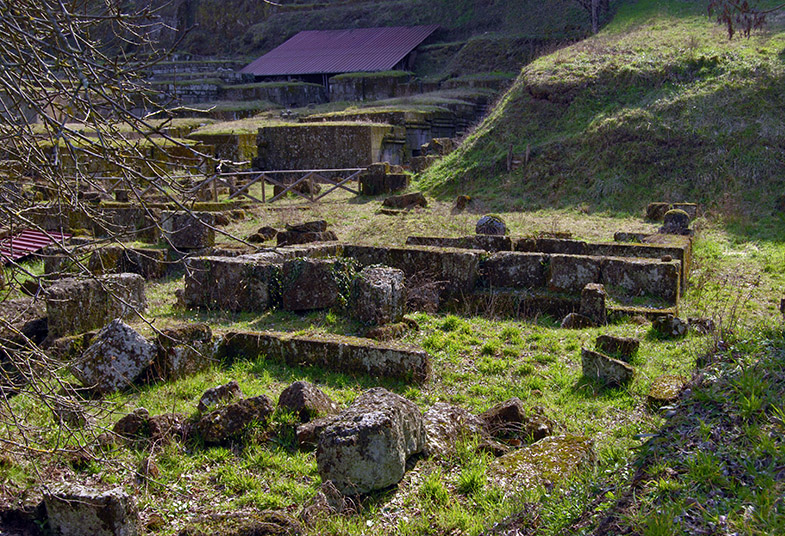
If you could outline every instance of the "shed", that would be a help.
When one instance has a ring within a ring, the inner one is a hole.
[[[327,85],[328,77],[339,74],[357,72],[375,72],[393,70],[407,70],[412,68],[415,49],[438,29],[438,25],[405,27],[386,27],[317,31],[302,31],[282,44],[243,68],[240,72],[251,74],[258,78],[294,78]]]

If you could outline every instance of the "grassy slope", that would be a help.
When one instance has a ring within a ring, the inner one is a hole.
[[[614,21],[598,35],[544,57],[525,67],[516,83],[485,122],[466,141],[462,148],[422,178],[421,186],[439,193],[463,192],[496,197],[498,204],[521,209],[583,205],[589,208],[638,211],[652,200],[697,200],[730,216],[742,216],[753,206],[768,213],[784,183],[780,170],[785,159],[785,132],[781,120],[785,111],[785,82],[782,58],[785,36],[776,20],[765,33],[729,43],[724,30],[706,19],[703,2],[660,2],[646,0],[622,5]],[[510,144],[518,158],[530,151],[529,163],[508,174],[505,167]]]

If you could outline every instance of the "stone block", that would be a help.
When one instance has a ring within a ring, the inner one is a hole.
[[[209,212],[189,212],[163,211],[161,217],[161,227],[164,233],[164,237],[171,247],[177,250],[183,250],[200,249],[213,246],[215,242],[215,230],[211,227],[215,226],[214,214]]]
[[[486,429],[486,423],[479,417],[474,415],[464,408],[443,403],[436,403],[426,411],[423,417],[423,422],[426,433],[426,455],[431,456],[447,456],[455,452],[455,448],[459,441],[474,437],[481,440],[488,439],[488,433]]]
[[[597,325],[604,325],[607,321],[606,294],[603,284],[591,283],[585,286],[581,293],[581,297],[580,314],[589,318]]]
[[[323,430],[319,438],[316,455],[318,471],[323,481],[332,481],[336,488],[343,493],[354,495],[385,488],[398,482],[403,478],[406,468],[406,461],[410,456],[424,451],[426,438],[422,415],[415,404],[382,388],[373,388],[363,393],[343,412]]]
[[[385,207],[403,209],[414,207],[414,206],[427,207],[428,203],[421,191],[412,193],[394,196],[384,199],[382,205]]]
[[[529,251],[556,254],[587,255],[587,242],[564,238],[537,237],[539,238],[522,238],[515,241],[515,251]]]
[[[58,486],[50,490],[45,490],[44,495],[49,529],[60,536],[135,536],[142,533],[138,513],[133,498],[120,488],[109,490],[99,490],[72,484]]]
[[[46,291],[46,303],[50,336],[57,337],[81,333],[102,327],[115,318],[126,318],[146,309],[146,299],[144,291],[144,280],[139,274],[123,274],[106,275],[89,279],[67,278],[56,281]]]
[[[136,273],[147,279],[156,279],[165,276],[167,271],[167,251],[160,249],[126,248],[121,246],[108,246],[96,250],[92,253],[88,262],[88,268],[93,274],[114,273]]]
[[[266,425],[274,409],[271,401],[264,394],[256,397],[243,399],[212,411],[199,419],[194,425],[193,432],[206,443],[211,444],[224,443],[231,440],[241,440],[248,427],[254,423],[260,423]]]
[[[411,236],[407,238],[406,246],[418,246],[445,247],[464,249],[474,249],[492,252],[513,251],[512,238],[505,236],[483,235],[473,235],[469,236],[452,238],[440,237]]]
[[[221,343],[220,354],[228,359],[241,355],[251,359],[264,355],[273,360],[278,360],[293,366],[316,365],[328,370],[353,374],[363,373],[375,377],[422,383],[428,380],[431,370],[431,360],[429,354],[422,350],[411,346],[380,344],[370,340],[343,336],[333,337],[300,336],[287,333],[271,332],[248,332],[242,333],[232,332],[225,335]]]
[[[635,370],[630,365],[624,362],[610,357],[601,353],[582,348],[582,369],[584,376],[594,379],[606,385],[615,386],[621,386],[626,384],[634,378]]]
[[[601,281],[610,292],[620,290],[628,296],[649,296],[659,298],[670,304],[677,304],[680,291],[680,281],[681,263],[677,261],[663,261],[655,259],[625,258],[611,258],[603,260]]]
[[[262,254],[233,257],[194,257],[186,260],[186,268],[184,298],[186,306],[235,311],[264,311],[280,302],[280,283],[282,272],[282,256],[273,252],[267,252]]]
[[[382,325],[402,321],[405,310],[407,293],[404,281],[404,272],[398,269],[381,266],[368,266],[362,270],[352,282],[351,303],[351,312],[359,321],[369,325]]]
[[[542,288],[546,287],[546,276],[548,256],[540,253],[499,252],[492,255],[483,263],[480,284],[487,287],[498,288],[522,288],[527,289]]]
[[[587,284],[600,282],[602,259],[598,257],[553,254],[550,258],[550,268],[548,285],[552,291],[571,293],[580,293]]]
[[[215,348],[211,328],[206,323],[196,323],[162,330],[157,339],[157,350],[153,365],[153,372],[155,377],[166,381],[179,379],[207,369],[214,361]]]
[[[478,221],[475,227],[475,233],[478,235],[484,235],[503,236],[507,234],[508,230],[506,224],[503,219],[495,215],[483,215]]]
[[[152,363],[155,353],[155,347],[131,327],[118,320],[113,320],[97,334],[92,343],[72,366],[70,370],[82,384],[100,394],[107,394],[126,388]]]
[[[339,407],[331,398],[316,386],[308,382],[302,381],[298,381],[293,383],[280,394],[278,403],[278,407],[286,409],[298,415],[301,422],[307,422],[322,417],[335,414],[339,412]]]
[[[315,232],[306,232],[282,231],[277,233],[276,237],[278,247],[282,246],[320,242],[328,242],[337,240],[337,236],[333,231]]]
[[[200,413],[204,413],[216,407],[220,404],[233,401],[242,398],[243,394],[237,381],[233,380],[225,384],[207,389],[202,395],[198,403],[197,408]]]
[[[355,271],[353,264],[341,259],[312,259],[302,258],[287,261],[283,263],[282,290],[282,306],[285,310],[294,311],[301,311],[319,309],[327,309],[339,305],[343,305],[342,301],[347,298],[348,285],[353,278]]]
[[[617,356],[625,362],[629,362],[639,349],[640,343],[638,339],[627,337],[621,337],[610,335],[599,335],[595,342],[597,350],[610,355]]]
[[[652,382],[647,397],[647,403],[654,409],[658,409],[663,406],[675,403],[678,399],[681,391],[687,382],[687,379],[681,376],[671,375],[665,375],[655,378]]]

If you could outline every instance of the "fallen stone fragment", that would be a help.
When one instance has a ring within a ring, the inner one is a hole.
[[[492,462],[488,470],[494,479],[504,490],[517,491],[536,488],[538,486],[551,486],[557,482],[567,478],[579,469],[595,460],[592,440],[584,437],[567,435],[548,437],[498,458]]]
[[[408,209],[417,206],[423,207],[423,208],[427,207],[427,200],[421,192],[411,193],[388,197],[382,203],[384,207],[399,209]]]
[[[241,439],[248,426],[256,422],[266,425],[273,410],[272,402],[265,395],[243,399],[215,410],[203,416],[194,426],[194,433],[206,443],[211,444],[223,443],[228,441]]]
[[[140,533],[140,525],[137,510],[133,499],[120,488],[105,491],[72,484],[55,487],[44,492],[44,500],[48,517],[48,527],[56,534],[63,536],[135,536]]]
[[[435,404],[424,413],[423,422],[426,434],[426,444],[425,453],[429,456],[440,456],[445,457],[455,452],[456,445],[459,441],[474,437],[484,440],[489,438],[485,421],[463,408],[440,402]]]
[[[320,436],[324,429],[336,419],[337,415],[333,415],[322,418],[315,419],[296,427],[296,434],[298,447],[303,450],[308,450],[316,448]]]
[[[308,422],[317,418],[338,413],[339,409],[338,405],[327,395],[321,390],[309,382],[301,381],[297,381],[285,389],[279,397],[278,407],[287,409],[297,414],[301,422]]]
[[[156,378],[166,381],[175,380],[207,369],[214,361],[214,348],[212,332],[209,326],[204,323],[195,323],[193,324],[162,330],[157,339],[157,350],[155,360],[153,364],[153,371]]]
[[[630,362],[631,358],[637,353],[640,345],[640,341],[634,338],[609,335],[606,334],[598,336],[595,343],[597,350],[609,355],[613,355],[626,362]]]
[[[316,456],[319,473],[323,481],[331,480],[339,491],[345,494],[360,494],[388,487],[400,481],[405,473],[407,459],[412,455],[422,452],[425,447],[426,437],[421,413],[415,404],[398,395],[381,388],[373,388],[360,395],[356,401],[323,430],[319,438]]]
[[[109,394],[128,387],[153,361],[155,354],[155,347],[140,334],[120,320],[113,320],[97,334],[92,343],[79,359],[71,367],[71,371],[84,386],[91,388],[99,394]]]
[[[670,405],[677,401],[680,392],[688,380],[682,376],[670,375],[662,375],[652,381],[647,397],[647,401],[650,407],[657,409],[663,406]]]
[[[327,229],[327,222],[324,220],[315,220],[317,221],[312,221],[294,225],[286,224],[286,230],[291,232],[304,233],[316,233],[325,232]]]
[[[652,321],[652,328],[659,336],[666,338],[679,338],[686,335],[688,327],[687,323],[681,319],[670,314],[658,317]]]
[[[597,283],[588,283],[581,292],[580,314],[589,318],[597,325],[601,326],[606,324],[607,318],[606,298],[607,296],[604,285]]]
[[[507,227],[504,221],[499,216],[493,215],[485,215],[478,220],[475,229],[475,233],[479,235],[497,235],[502,236],[507,234]]]
[[[621,386],[626,384],[633,378],[635,371],[630,365],[624,362],[610,357],[601,353],[582,348],[582,367],[583,375],[596,380],[606,385],[613,386]]]
[[[565,316],[560,325],[561,329],[581,329],[595,327],[595,324],[591,318],[578,313],[571,313]]]
[[[185,415],[178,413],[168,413],[150,417],[148,422],[150,439],[153,445],[157,447],[161,447],[166,445],[175,440],[182,440],[185,435],[186,423],[186,419]]]
[[[199,400],[197,408],[199,412],[203,413],[212,409],[219,404],[229,402],[238,398],[242,398],[243,394],[236,380],[232,380],[226,384],[208,389],[203,393]]]
[[[521,431],[526,420],[526,414],[523,403],[519,398],[513,397],[492,407],[479,415],[488,433],[497,437],[516,435]]]
[[[260,511],[255,510],[236,511],[229,513],[212,513],[199,519],[178,532],[178,536],[296,536],[302,533],[303,528],[299,522],[288,514],[280,511],[264,510]]]
[[[119,419],[113,428],[113,433],[125,439],[131,441],[142,439],[149,435],[149,420],[150,418],[148,410],[144,408],[137,408],[131,413]]]

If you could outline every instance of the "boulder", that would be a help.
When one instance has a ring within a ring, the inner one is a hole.
[[[582,351],[582,369],[584,376],[594,379],[606,385],[615,386],[621,386],[626,384],[633,379],[635,371],[630,365],[624,362],[610,357],[599,352],[589,350],[584,348]]]
[[[297,414],[302,422],[308,422],[312,420],[323,416],[335,414],[339,412],[339,407],[331,398],[318,388],[309,382],[301,381],[297,381],[285,389],[279,396],[278,407],[287,409],[292,412]]]
[[[472,199],[470,196],[464,195],[458,195],[455,201],[455,210],[463,210],[471,203]]]
[[[494,436],[513,436],[518,435],[524,426],[526,419],[526,414],[523,403],[519,398],[514,397],[496,405],[479,415],[479,417],[484,424],[487,431]]]
[[[193,431],[198,436],[207,444],[223,443],[232,440],[241,440],[248,426],[256,422],[266,425],[273,411],[273,404],[265,395],[243,399],[212,411],[202,417],[195,423]]]
[[[651,408],[658,409],[663,406],[670,405],[677,401],[680,393],[687,381],[687,379],[681,376],[671,375],[664,375],[658,377],[652,381],[647,397],[647,402]]]
[[[351,308],[353,316],[359,321],[368,325],[381,325],[402,321],[405,310],[407,295],[404,282],[405,278],[403,270],[381,266],[370,266],[363,269],[358,276],[352,281]]]
[[[595,344],[598,351],[611,355],[616,356],[623,361],[629,362],[639,349],[640,343],[638,339],[626,337],[621,337],[610,335],[601,335],[597,337]]]
[[[214,355],[215,351],[211,329],[206,323],[195,323],[194,324],[162,330],[157,339],[157,351],[153,366],[153,372],[155,377],[166,381],[179,379],[206,369],[214,362]]]
[[[681,319],[670,314],[655,318],[652,322],[652,328],[657,335],[664,338],[679,338],[686,335],[688,328],[688,324]]]
[[[316,454],[318,470],[323,481],[331,480],[339,491],[345,494],[359,494],[385,488],[401,481],[406,469],[406,460],[412,455],[422,452],[425,447],[426,437],[422,416],[415,404],[398,395],[381,388],[373,388],[361,394],[355,402],[324,429],[320,436]]]
[[[460,440],[469,438],[473,436],[483,440],[489,438],[485,423],[482,418],[474,415],[464,408],[443,403],[436,403],[426,411],[423,417],[423,423],[426,434],[426,442],[425,453],[429,456],[440,456],[444,457],[454,453],[456,445]]]
[[[560,327],[563,329],[582,329],[596,327],[596,326],[593,320],[587,316],[577,313],[570,313],[565,316],[561,322]]]
[[[273,228],[268,226],[264,226],[257,230],[254,234],[249,236],[246,240],[252,243],[258,243],[265,242],[274,238],[277,236],[278,232],[277,230]]]
[[[136,274],[124,273],[103,276],[88,279],[68,278],[61,279],[52,284],[46,291],[46,302],[49,332],[52,337],[59,337],[86,332],[103,326],[113,319],[130,317],[136,312],[142,312],[146,307],[146,300],[144,288],[144,278]]]
[[[427,207],[427,200],[421,192],[411,193],[388,197],[383,201],[382,205],[385,207],[397,209],[408,209],[417,206],[423,207],[423,208]]]
[[[112,393],[127,387],[151,364],[155,356],[155,347],[140,334],[120,320],[113,320],[97,334],[92,343],[83,354],[71,367],[71,371],[80,382],[100,394]]]
[[[210,247],[215,244],[215,232],[213,228],[215,224],[214,214],[209,212],[193,212],[163,211],[161,217],[161,226],[166,240],[173,249],[180,250],[200,249]]]
[[[580,314],[591,319],[594,324],[599,325],[605,325],[607,321],[606,294],[604,286],[598,283],[588,283],[581,292]]]
[[[684,210],[677,209],[667,211],[663,218],[663,226],[657,231],[661,234],[665,234],[688,235],[692,233],[689,229],[690,221],[690,217]]]
[[[232,380],[226,384],[219,386],[207,389],[201,396],[197,406],[198,411],[203,413],[212,409],[220,404],[230,402],[236,399],[242,398],[243,394],[236,380]]]
[[[135,536],[141,533],[139,518],[134,501],[126,492],[119,488],[106,491],[70,484],[55,487],[44,491],[44,501],[48,518],[48,528],[60,536]]]
[[[502,236],[507,234],[507,227],[504,221],[499,216],[493,215],[485,215],[480,218],[477,223],[475,229],[475,233],[479,235],[493,235]]]
[[[294,311],[301,311],[317,309],[327,309],[340,304],[342,283],[350,281],[353,271],[349,263],[335,259],[305,259],[293,260],[284,262],[283,267],[282,305],[285,310]]]

